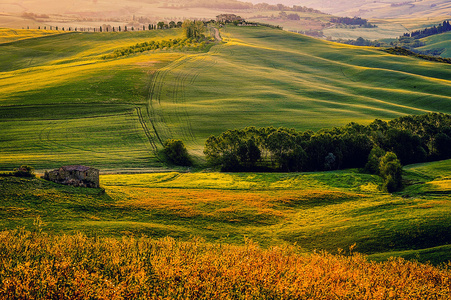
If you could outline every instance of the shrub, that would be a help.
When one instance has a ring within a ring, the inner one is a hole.
[[[385,151],[379,147],[374,147],[371,151],[368,157],[368,161],[365,166],[365,169],[372,174],[379,174],[380,172],[379,167],[380,163],[380,159],[385,155]]]
[[[177,165],[184,166],[188,166],[192,164],[191,160],[188,153],[183,141],[174,139],[170,139],[165,141],[164,146],[164,153],[169,161],[174,164]]]
[[[384,181],[383,185],[383,189],[388,192],[394,192],[402,188],[402,167],[400,162],[395,153],[391,152],[387,152],[380,160],[379,170],[382,177]]]
[[[19,169],[14,169],[14,176],[19,177],[35,177],[34,170],[34,168],[30,166],[26,165],[23,165],[18,168]]]

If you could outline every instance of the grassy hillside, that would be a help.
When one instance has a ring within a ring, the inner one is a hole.
[[[276,173],[267,174],[171,173],[128,175],[101,175],[101,186],[106,190],[67,187],[38,179],[23,179],[11,177],[0,177],[1,218],[0,227],[6,229],[24,228],[58,234],[82,232],[88,235],[114,237],[126,235],[160,237],[170,236],[188,241],[192,236],[201,237],[210,242],[242,244],[247,237],[265,247],[296,243],[305,252],[322,249],[334,253],[355,245],[355,251],[371,255],[372,259],[381,260],[393,255],[438,263],[451,259],[449,249],[451,226],[450,185],[451,161],[406,167],[406,178],[413,184],[397,195],[386,194],[379,191],[380,179],[376,176],[362,174],[352,170],[331,172],[290,174]]]
[[[70,33],[32,38],[0,44],[0,116],[0,147],[1,169],[10,169],[24,163],[33,165],[37,168],[52,168],[64,164],[89,164],[105,169],[144,168],[163,166],[156,154],[161,142],[171,137],[184,140],[192,154],[201,156],[205,138],[228,129],[249,126],[284,126],[299,129],[317,129],[345,124],[351,121],[367,123],[377,118],[389,119],[406,114],[418,114],[430,111],[451,112],[450,98],[451,69],[449,65],[422,61],[414,58],[390,55],[372,48],[360,48],[317,40],[300,35],[262,27],[228,27],[221,30],[224,42],[213,47],[207,52],[172,50],[152,51],[116,59],[101,59],[105,54],[145,41],[179,37],[182,32],[176,30],[114,33]]]
[[[2,44],[0,50],[3,54],[0,62],[2,69],[0,85],[1,95],[1,138],[2,167],[14,165],[19,161],[25,161],[36,166],[44,167],[53,167],[55,162],[64,164],[78,162],[113,167],[117,164],[130,167],[148,165],[159,166],[140,122],[140,107],[144,102],[149,76],[158,67],[179,58],[180,54],[168,52],[159,54],[137,56],[107,61],[101,58],[107,53],[134,45],[140,42],[173,38],[182,36],[180,31],[155,31],[143,33],[107,33],[103,34],[67,33],[45,37],[36,37],[15,42]]]
[[[375,118],[389,119],[404,114],[416,114],[428,111],[449,111],[450,66],[424,63],[414,59],[407,59],[383,54],[375,49],[344,46],[317,40],[294,34],[262,28],[228,28],[222,32],[226,44],[213,48],[212,52],[195,60],[191,58],[179,61],[164,72],[164,80],[175,83],[163,85],[151,98],[151,110],[157,131],[164,137],[181,137],[195,150],[209,134],[217,134],[225,128],[240,128],[246,126],[285,126],[300,129],[316,129],[344,124],[350,121],[367,122]],[[173,107],[180,107],[178,112]]]
[[[0,44],[2,44],[16,41],[25,39],[34,38],[40,37],[48,35],[55,35],[60,33],[58,31],[44,30],[31,30],[17,29],[17,30],[6,28],[0,28]]]
[[[425,46],[417,48],[415,48],[421,51],[436,50],[443,51],[439,56],[444,57],[451,58],[451,32],[450,32],[442,34],[436,35],[421,39],[421,42],[425,43]]]
[[[328,13],[343,16],[352,16],[356,15],[367,18],[383,18],[388,19],[401,18],[414,20],[415,19],[427,18],[431,19],[435,17],[447,17],[450,6],[449,2],[445,0],[404,1],[391,0],[380,2],[375,2],[372,0],[365,0],[357,2],[350,0],[340,0],[333,2],[325,0],[307,0],[302,3],[310,7],[316,8]],[[278,1],[267,0],[273,3]],[[258,2],[258,0],[254,0],[253,2]],[[296,1],[290,1],[294,3]]]

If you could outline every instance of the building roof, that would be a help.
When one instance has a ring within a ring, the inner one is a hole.
[[[68,166],[62,166],[61,168],[67,171],[79,171],[83,172],[95,168],[87,167],[89,166],[77,165],[72,165]]]

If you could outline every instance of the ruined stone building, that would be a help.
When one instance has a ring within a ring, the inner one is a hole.
[[[89,167],[80,165],[74,165],[72,166],[64,166],[49,172],[46,171],[43,178],[47,180],[62,184],[69,185],[77,187],[83,187],[98,188],[100,187],[99,178],[99,170],[94,168]]]

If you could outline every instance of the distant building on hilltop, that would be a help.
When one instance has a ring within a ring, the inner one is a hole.
[[[80,165],[74,165],[72,166],[64,166],[49,172],[46,171],[43,177],[45,179],[57,183],[79,187],[100,188],[99,177],[99,170],[94,168]]]
[[[221,14],[216,17],[217,22],[232,23],[230,22],[237,21],[244,21],[244,19],[239,16],[238,16],[234,14]]]

